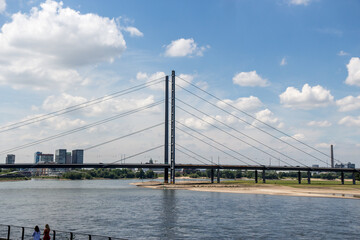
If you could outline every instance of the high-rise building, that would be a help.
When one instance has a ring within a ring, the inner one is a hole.
[[[67,154],[66,149],[59,149],[55,151],[55,162],[59,164],[65,164],[66,162]]]
[[[72,163],[71,152],[67,152],[66,155],[66,164],[71,164]]]
[[[6,157],[6,164],[14,164],[15,162],[15,155],[11,154],[8,154]]]
[[[40,161],[40,157],[42,154],[42,152],[35,152],[34,155],[34,163],[38,163]]]
[[[347,168],[355,168],[355,164],[354,164],[350,162],[347,163]]]
[[[40,161],[45,162],[53,162],[54,160],[54,154],[41,154],[40,157]]]
[[[73,150],[72,153],[72,164],[83,164],[83,160],[84,150],[78,149],[77,150]]]

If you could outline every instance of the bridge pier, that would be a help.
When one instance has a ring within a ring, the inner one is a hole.
[[[218,167],[217,172],[217,183],[220,183],[220,170]]]
[[[265,168],[262,172],[262,175],[263,183],[266,183],[265,170]]]
[[[258,172],[259,171],[255,170],[255,183],[258,183]]]
[[[355,173],[354,171],[352,174],[352,180],[354,186],[356,184]]]
[[[301,173],[302,172],[298,171],[298,184],[301,184],[301,179],[302,181],[301,177]]]
[[[211,176],[210,175],[211,181],[211,183],[214,183],[214,170],[212,167],[211,170],[210,174]]]
[[[168,183],[169,176],[168,171],[170,169],[166,168],[164,170],[164,183]]]
[[[341,184],[344,184],[344,173],[345,172],[341,171]]]
[[[307,180],[308,184],[311,184],[311,173],[309,170],[307,173]]]

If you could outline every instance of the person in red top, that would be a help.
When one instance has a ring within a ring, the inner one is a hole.
[[[50,237],[49,232],[50,234],[50,228],[48,224],[46,224],[45,227],[43,234],[44,234],[43,240],[50,240]]]

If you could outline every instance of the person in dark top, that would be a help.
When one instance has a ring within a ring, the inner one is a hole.
[[[49,236],[50,232],[50,228],[48,224],[45,225],[44,234],[43,232],[44,235],[43,240],[50,240],[50,234]]]

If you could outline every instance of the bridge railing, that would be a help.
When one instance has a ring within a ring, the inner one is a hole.
[[[32,239],[32,235],[34,231],[34,227],[25,227],[12,225],[8,225],[0,224],[0,240],[25,240]],[[75,232],[56,230],[50,230],[50,236],[52,240],[121,240],[125,238],[121,238],[106,236],[90,234]],[[40,230],[42,237],[41,235],[41,240],[42,238],[43,229]]]

